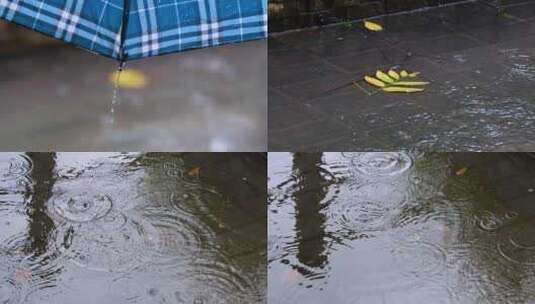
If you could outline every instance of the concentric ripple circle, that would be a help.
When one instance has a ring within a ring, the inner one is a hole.
[[[110,197],[104,194],[85,191],[77,193],[70,193],[72,192],[63,193],[56,197],[52,197],[52,207],[54,212],[67,220],[75,222],[89,222],[104,217],[112,208],[112,201]]]
[[[399,262],[400,267],[403,268],[406,273],[409,273],[418,277],[427,276],[431,277],[443,270],[446,265],[446,254],[445,250],[437,245],[421,241],[411,241],[407,242],[399,243],[393,252],[396,258]]]
[[[535,265],[535,221],[531,221],[515,225],[511,227],[501,235],[500,240],[497,245],[500,255],[508,261],[531,267]]]
[[[148,252],[157,245],[156,235],[152,226],[139,219],[133,220],[129,219],[125,224],[113,231],[103,228],[99,225],[99,221],[90,224],[76,225],[66,224],[59,227],[56,242],[64,256],[68,258],[74,264],[82,268],[100,272],[122,272],[131,271],[143,265],[150,255]]]
[[[361,153],[354,155],[351,161],[358,171],[368,175],[396,175],[404,172],[410,168],[413,162],[411,158],[407,153],[401,152],[374,152],[372,153]]]
[[[488,210],[484,210],[475,214],[475,220],[478,227],[483,230],[488,232],[492,232],[496,231],[513,220],[518,216],[516,212],[508,212],[502,215],[496,214]]]
[[[23,154],[7,153],[2,153],[0,156],[0,181],[16,180],[29,174],[33,168],[33,163],[30,158]]]
[[[263,296],[263,290],[259,283],[254,281],[247,275],[234,266],[228,261],[210,261],[201,259],[198,263],[195,263],[191,269],[192,270],[191,277],[194,281],[197,280],[202,283],[206,291],[201,294],[194,294],[184,295],[184,299],[188,299],[186,303],[197,303],[201,304],[216,303],[261,303]]]
[[[336,203],[337,214],[335,221],[339,226],[352,231],[359,232],[363,232],[383,230],[387,221],[389,209],[383,202],[368,200],[361,201],[353,201]]]
[[[3,282],[0,291],[0,303],[25,303],[25,299],[31,294],[37,291],[55,287],[58,280],[57,275],[61,270],[61,258],[58,252],[51,248],[47,248],[46,252],[43,247],[39,250],[34,249],[28,250],[28,241],[25,233],[15,234],[5,240],[0,245],[0,277]]]

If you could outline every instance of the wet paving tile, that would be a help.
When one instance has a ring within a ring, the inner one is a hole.
[[[464,33],[478,40],[493,44],[506,43],[516,43],[522,41],[528,43],[533,42],[534,38],[531,36],[535,35],[535,27],[528,21],[505,26],[499,25],[488,26],[468,29],[464,29]]]
[[[500,48],[496,45],[492,44],[463,50],[444,53],[437,56],[431,56],[427,58],[436,65],[438,65],[449,72],[461,72],[468,71],[491,64],[496,65],[500,65],[505,63],[505,57]]]
[[[432,37],[442,36],[456,33],[448,22],[437,22],[437,19],[430,17],[428,11],[417,12],[395,15],[388,15],[378,18],[377,20],[382,23],[387,31],[378,34],[393,42],[416,41]]]
[[[338,36],[336,40],[325,42],[317,40],[307,48],[312,52],[323,58],[328,58],[369,51],[379,49],[389,48],[389,42],[385,40],[381,35],[372,35],[363,33],[360,29],[355,29]]]
[[[430,18],[449,25],[456,31],[460,31],[483,27],[504,27],[519,22],[519,19],[498,14],[498,9],[497,9],[485,4],[481,1],[476,1],[476,2],[454,5],[434,10],[429,10],[428,17]]]
[[[292,48],[291,48],[268,52],[268,60],[270,65],[279,66],[295,66],[307,64],[311,64],[317,61],[317,57],[309,52],[300,49]]]
[[[424,39],[405,43],[401,43],[399,47],[409,51],[416,56],[421,55],[437,55],[448,52],[465,50],[479,46],[483,44],[468,36],[460,34],[449,34],[441,37]]]
[[[402,61],[407,57],[407,53],[401,49],[392,47],[390,48],[377,48],[364,52],[347,53],[340,56],[328,58],[327,61],[348,73],[357,73],[363,71],[368,71],[372,68],[388,67],[396,64]]]
[[[331,95],[331,93],[337,93],[341,91],[346,91],[355,77],[351,74],[334,71],[332,71],[325,75],[293,84],[284,85],[277,88],[289,96],[296,99],[296,102],[306,102],[311,99],[320,98],[324,96]]]
[[[302,151],[324,151],[325,144],[330,142],[338,138],[348,138],[352,136],[352,131],[347,127],[333,120],[323,117],[324,118],[315,121],[305,122],[294,128],[290,127],[287,128],[282,131],[278,131],[275,129],[269,131],[270,144],[272,145],[272,151],[287,151],[295,149]],[[280,137],[284,137],[284,141],[279,143]]]
[[[291,101],[285,96],[272,90],[269,93],[269,105],[271,113],[268,118],[268,125],[270,130],[278,131],[293,127],[298,128],[298,126],[315,121],[321,118],[322,116],[303,105]]]
[[[315,58],[314,61],[309,63],[289,66],[287,65],[269,64],[268,69],[268,76],[269,86],[276,87],[300,83],[320,78],[329,77],[335,77],[341,74],[341,70],[328,62]]]

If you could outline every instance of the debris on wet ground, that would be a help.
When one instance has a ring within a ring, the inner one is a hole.
[[[380,70],[376,70],[375,77],[366,75],[364,77],[364,81],[373,86],[380,88],[382,91],[396,93],[412,93],[425,91],[424,90],[423,86],[428,85],[430,82],[421,81],[407,80],[407,78],[414,78],[418,76],[419,72],[408,73],[406,70],[403,70],[399,73],[392,69],[385,73]],[[371,94],[369,93],[366,91],[367,94]]]
[[[470,2],[373,18],[385,29],[377,34],[362,27],[349,27],[344,24],[272,34],[269,43],[269,148],[274,151],[303,150],[311,151],[340,150],[397,150],[405,148],[428,149],[444,151],[526,151],[535,149],[535,5],[534,1],[505,5],[501,9],[508,15],[498,14],[498,9],[480,1]],[[421,81],[430,82],[423,92],[415,94],[374,94],[363,81],[364,75],[374,76],[377,70],[385,71],[394,70],[401,76],[401,70],[406,68],[420,72],[425,77]]]
[[[458,170],[457,170],[455,174],[458,176],[462,176],[465,175],[468,169],[467,167],[464,167],[462,168]]]
[[[365,28],[371,31],[378,32],[383,30],[383,28],[380,24],[370,21],[364,21],[364,23],[363,23]]]

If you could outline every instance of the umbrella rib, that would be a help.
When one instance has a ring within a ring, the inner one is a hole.
[[[120,41],[120,50],[119,59],[123,64],[127,59],[127,54],[125,51],[125,44],[127,32],[128,23],[130,10],[130,1],[128,0],[124,0],[123,16],[122,23]]]

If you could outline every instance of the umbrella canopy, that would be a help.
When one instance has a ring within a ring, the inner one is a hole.
[[[267,0],[0,0],[0,18],[4,19],[102,55],[123,61],[224,44],[264,38],[267,34]]]

